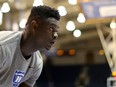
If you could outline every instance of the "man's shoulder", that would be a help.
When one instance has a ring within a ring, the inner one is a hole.
[[[40,51],[37,51],[35,54],[36,60],[40,62],[44,61],[42,59],[42,57]]]
[[[43,64],[43,60],[41,55],[39,51],[38,51],[34,53],[34,59],[33,57],[34,63],[35,66],[39,66],[39,65]]]
[[[9,31],[0,31],[0,45],[3,45],[11,43],[17,41],[20,37],[20,33],[22,32]]]

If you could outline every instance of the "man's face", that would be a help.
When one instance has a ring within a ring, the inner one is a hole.
[[[36,35],[35,39],[37,43],[38,47],[44,48],[48,50],[51,48],[51,47],[56,41],[58,37],[58,33],[59,25],[57,20],[53,18],[49,18],[47,19],[40,22],[42,23],[38,24],[38,28],[35,37]]]

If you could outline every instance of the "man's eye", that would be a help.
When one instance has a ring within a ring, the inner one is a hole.
[[[51,27],[50,26],[50,31],[54,32],[53,31],[55,30]]]

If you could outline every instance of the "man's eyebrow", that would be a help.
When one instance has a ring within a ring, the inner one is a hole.
[[[57,24],[51,23],[49,24],[52,25],[58,28],[59,30],[59,26],[55,25]]]

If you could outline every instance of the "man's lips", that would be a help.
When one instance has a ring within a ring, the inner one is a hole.
[[[50,42],[49,42],[48,46],[46,48],[48,51],[56,41],[52,41]]]
[[[49,42],[52,44],[56,43],[53,41],[54,42]]]
[[[52,41],[49,43],[53,44],[57,41]]]

